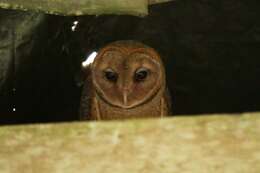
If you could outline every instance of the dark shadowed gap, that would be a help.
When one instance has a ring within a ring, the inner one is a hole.
[[[15,100],[16,112],[12,113],[11,85],[6,85],[10,88],[3,92],[5,96],[0,101],[7,112],[1,111],[5,116],[0,120],[1,124],[8,123],[27,123],[72,121],[78,119],[78,110],[82,85],[81,63],[87,55],[112,41],[126,39],[139,40],[156,49],[161,55],[166,67],[168,85],[172,96],[173,112],[175,116],[189,114],[251,112],[260,110],[260,81],[258,76],[260,72],[260,61],[259,57],[260,43],[260,13],[257,9],[259,2],[253,1],[247,2],[234,0],[227,2],[223,0],[214,2],[210,1],[197,1],[187,0],[151,6],[150,15],[144,18],[128,16],[118,16],[114,15],[104,16],[62,17],[46,15],[39,17],[31,18],[33,24],[36,20],[40,21],[29,34],[24,35],[21,44],[17,48],[15,80]],[[73,32],[72,30],[75,21],[79,21]],[[4,10],[3,14],[10,11]],[[4,16],[0,19],[4,22]]]

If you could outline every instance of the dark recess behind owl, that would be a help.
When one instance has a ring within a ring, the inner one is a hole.
[[[260,111],[260,81],[258,76],[260,72],[260,20],[259,1],[225,0],[214,1],[206,0],[195,1],[189,0],[183,0],[174,2],[151,6],[149,16],[142,18],[127,16],[118,16],[114,15],[104,16],[63,17],[6,10],[1,10],[0,40],[14,40],[20,35],[15,35],[17,29],[14,24],[9,24],[14,21],[29,20],[28,25],[34,29],[28,34],[22,35],[22,41],[16,42],[17,48],[15,57],[2,53],[11,47],[1,47],[1,64],[9,66],[0,70],[9,72],[1,76],[5,81],[1,88],[1,114],[0,123],[24,123],[77,120],[77,116],[80,98],[81,86],[81,79],[80,66],[84,56],[112,41],[127,39],[133,39],[141,41],[159,51],[166,66],[167,76],[167,81],[173,100],[173,111],[175,115],[188,114],[256,111]],[[75,32],[70,31],[74,20],[80,21]],[[14,26],[13,30],[7,28],[7,24]],[[16,112],[11,111],[15,104]],[[11,89],[16,88],[15,94]]]

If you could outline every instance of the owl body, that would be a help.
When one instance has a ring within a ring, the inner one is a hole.
[[[86,70],[86,79],[82,94],[81,102],[80,115],[81,119],[99,120],[118,119],[140,118],[147,117],[161,117],[169,114],[170,110],[170,99],[166,89],[165,72],[163,64],[158,53],[153,49],[141,43],[133,41],[118,41],[108,45],[101,49],[94,61]]]

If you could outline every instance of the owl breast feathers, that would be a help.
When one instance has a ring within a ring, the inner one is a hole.
[[[93,63],[85,69],[86,81],[85,81],[82,93],[80,107],[80,118],[83,120],[97,120],[120,119],[132,118],[153,117],[161,117],[170,114],[170,102],[169,95],[167,91],[165,76],[165,70],[159,54],[153,49],[141,43],[134,41],[118,41],[107,45],[99,51]]]

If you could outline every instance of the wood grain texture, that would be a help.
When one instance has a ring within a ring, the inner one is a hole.
[[[233,116],[223,115],[184,117],[123,121],[97,122],[89,122],[58,124],[35,125],[0,127],[0,172],[10,173],[17,172],[58,173],[82,172],[101,173],[107,172],[124,173],[156,173],[160,172],[167,173],[177,172],[208,173],[260,173],[260,113],[250,113]]]

